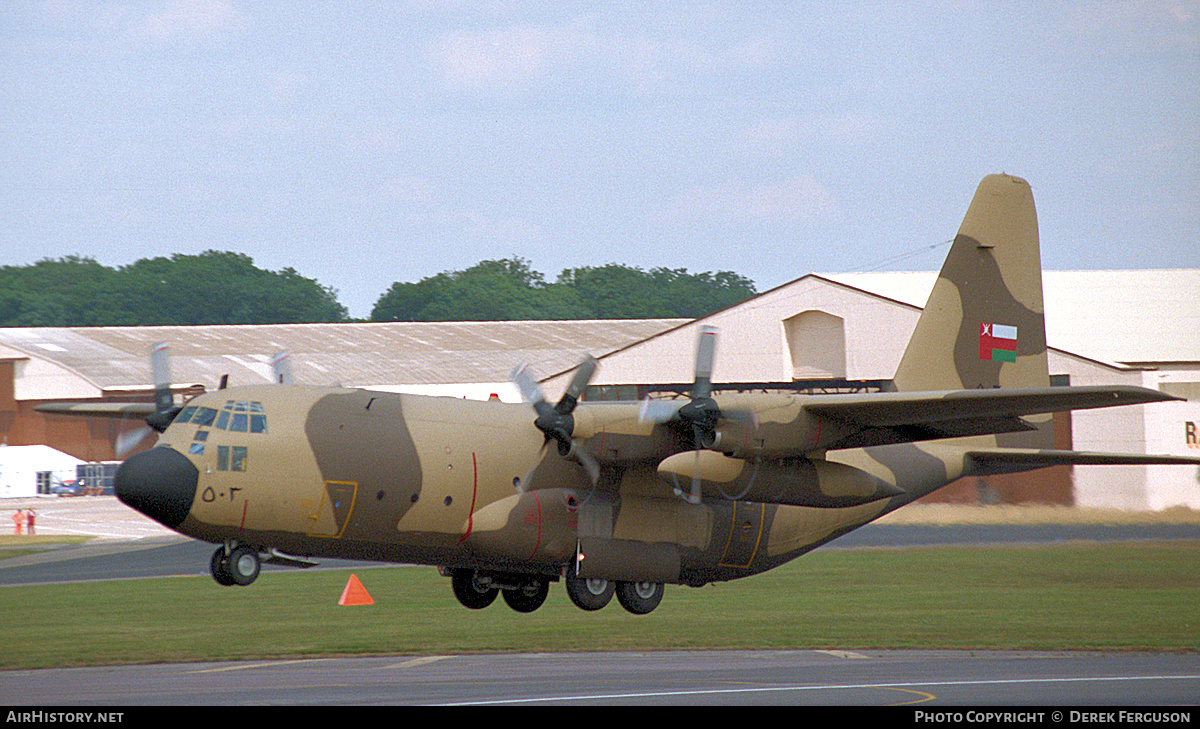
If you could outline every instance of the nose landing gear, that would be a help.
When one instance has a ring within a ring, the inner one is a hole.
[[[212,575],[217,583],[223,586],[239,585],[246,586],[254,582],[261,570],[261,559],[257,549],[244,545],[236,545],[231,548],[227,545],[223,545],[214,552],[210,565]]]

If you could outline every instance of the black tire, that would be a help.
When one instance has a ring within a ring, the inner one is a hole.
[[[261,562],[257,549],[245,546],[238,546],[229,553],[227,570],[232,582],[237,585],[246,586],[254,582],[260,574]]]
[[[568,567],[564,583],[568,594],[572,602],[578,607],[587,611],[600,610],[610,602],[617,588],[613,581],[600,579],[586,579],[578,577],[572,568]]]
[[[543,604],[549,592],[549,584],[547,579],[539,577],[532,577],[520,587],[503,590],[504,601],[515,611],[525,613],[533,612]]]
[[[235,584],[229,570],[229,565],[224,546],[217,548],[212,557],[210,567],[213,578],[219,584],[223,586],[231,586]]]
[[[485,587],[477,581],[475,571],[468,569],[457,569],[452,572],[451,578],[453,591],[456,597],[462,605],[470,609],[482,609],[488,607],[496,599],[499,589]]]
[[[616,586],[616,595],[621,605],[631,613],[641,615],[650,613],[658,606],[664,595],[664,583],[636,582],[619,581]]]

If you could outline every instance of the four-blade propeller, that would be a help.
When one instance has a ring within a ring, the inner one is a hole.
[[[662,424],[677,423],[689,430],[698,462],[700,451],[715,446],[717,438],[717,427],[722,420],[735,420],[749,423],[755,428],[757,424],[755,415],[752,411],[723,410],[712,397],[712,375],[715,359],[716,343],[719,330],[715,327],[705,325],[700,327],[697,340],[694,370],[694,380],[687,402],[644,399],[639,414],[639,421]],[[677,484],[674,493],[692,503],[700,503],[701,481],[693,475],[690,494],[684,494]]]
[[[713,447],[717,441],[717,428],[721,422],[731,420],[747,422],[754,428],[757,424],[754,412],[721,408],[712,396],[712,378],[718,330],[711,326],[702,326],[699,331],[694,364],[694,380],[686,402],[645,399],[642,403],[638,417],[642,423],[673,424],[686,430],[698,459],[701,451]],[[589,355],[578,366],[561,398],[554,405],[546,399],[537,381],[526,364],[513,370],[512,379],[517,385],[524,401],[531,404],[536,414],[534,424],[544,435],[543,457],[546,449],[553,441],[560,456],[579,463],[587,473],[593,486],[599,481],[599,466],[595,459],[574,436],[575,420],[573,414],[579,399],[598,368],[598,361]],[[701,481],[693,475],[690,493],[685,493],[676,484],[675,493],[691,503],[699,503],[701,499]],[[539,464],[519,483],[522,490],[528,489],[544,460],[539,459]]]
[[[531,403],[536,413],[534,424],[544,434],[546,446],[553,440],[560,456],[576,461],[585,469],[593,485],[597,483],[599,476],[599,467],[593,456],[573,440],[574,424],[573,413],[580,397],[595,373],[599,363],[588,354],[578,367],[559,401],[552,405],[546,399],[537,381],[526,364],[514,369],[512,379],[517,385],[525,402]],[[527,487],[529,478],[522,481],[522,488]]]
[[[150,351],[150,361],[152,378],[154,386],[154,412],[144,417],[146,425],[130,431],[124,431],[118,434],[114,446],[115,455],[122,460],[147,437],[152,430],[160,433],[164,432],[179,412],[181,408],[175,406],[171,385],[168,345],[160,342],[152,345]]]

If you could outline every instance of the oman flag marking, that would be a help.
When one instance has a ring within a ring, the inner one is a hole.
[[[1007,362],[1016,362],[1017,344],[1017,327],[1008,325],[989,323],[981,323],[979,338],[979,356],[981,360]]]

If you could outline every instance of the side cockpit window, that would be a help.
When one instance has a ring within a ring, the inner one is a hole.
[[[248,434],[264,434],[268,432],[267,415],[261,401],[231,401],[226,402],[220,409],[200,406],[186,406],[176,418],[176,422],[197,425],[196,433],[188,451],[190,455],[205,456],[206,446],[210,434],[219,431]],[[249,445],[225,445],[220,442],[225,438],[217,437],[217,471],[246,472],[249,460]],[[229,437],[236,442],[240,439]]]
[[[227,401],[223,407],[215,428],[223,430],[244,433],[267,433],[267,428],[266,414],[260,401]]]
[[[217,417],[218,411],[212,408],[204,407],[199,407],[190,422],[198,426],[210,426]]]
[[[186,406],[175,419],[174,423],[191,423],[199,427],[211,427],[216,430],[244,433],[263,434],[268,432],[266,412],[260,402],[236,401],[227,401],[220,410],[208,407]]]

